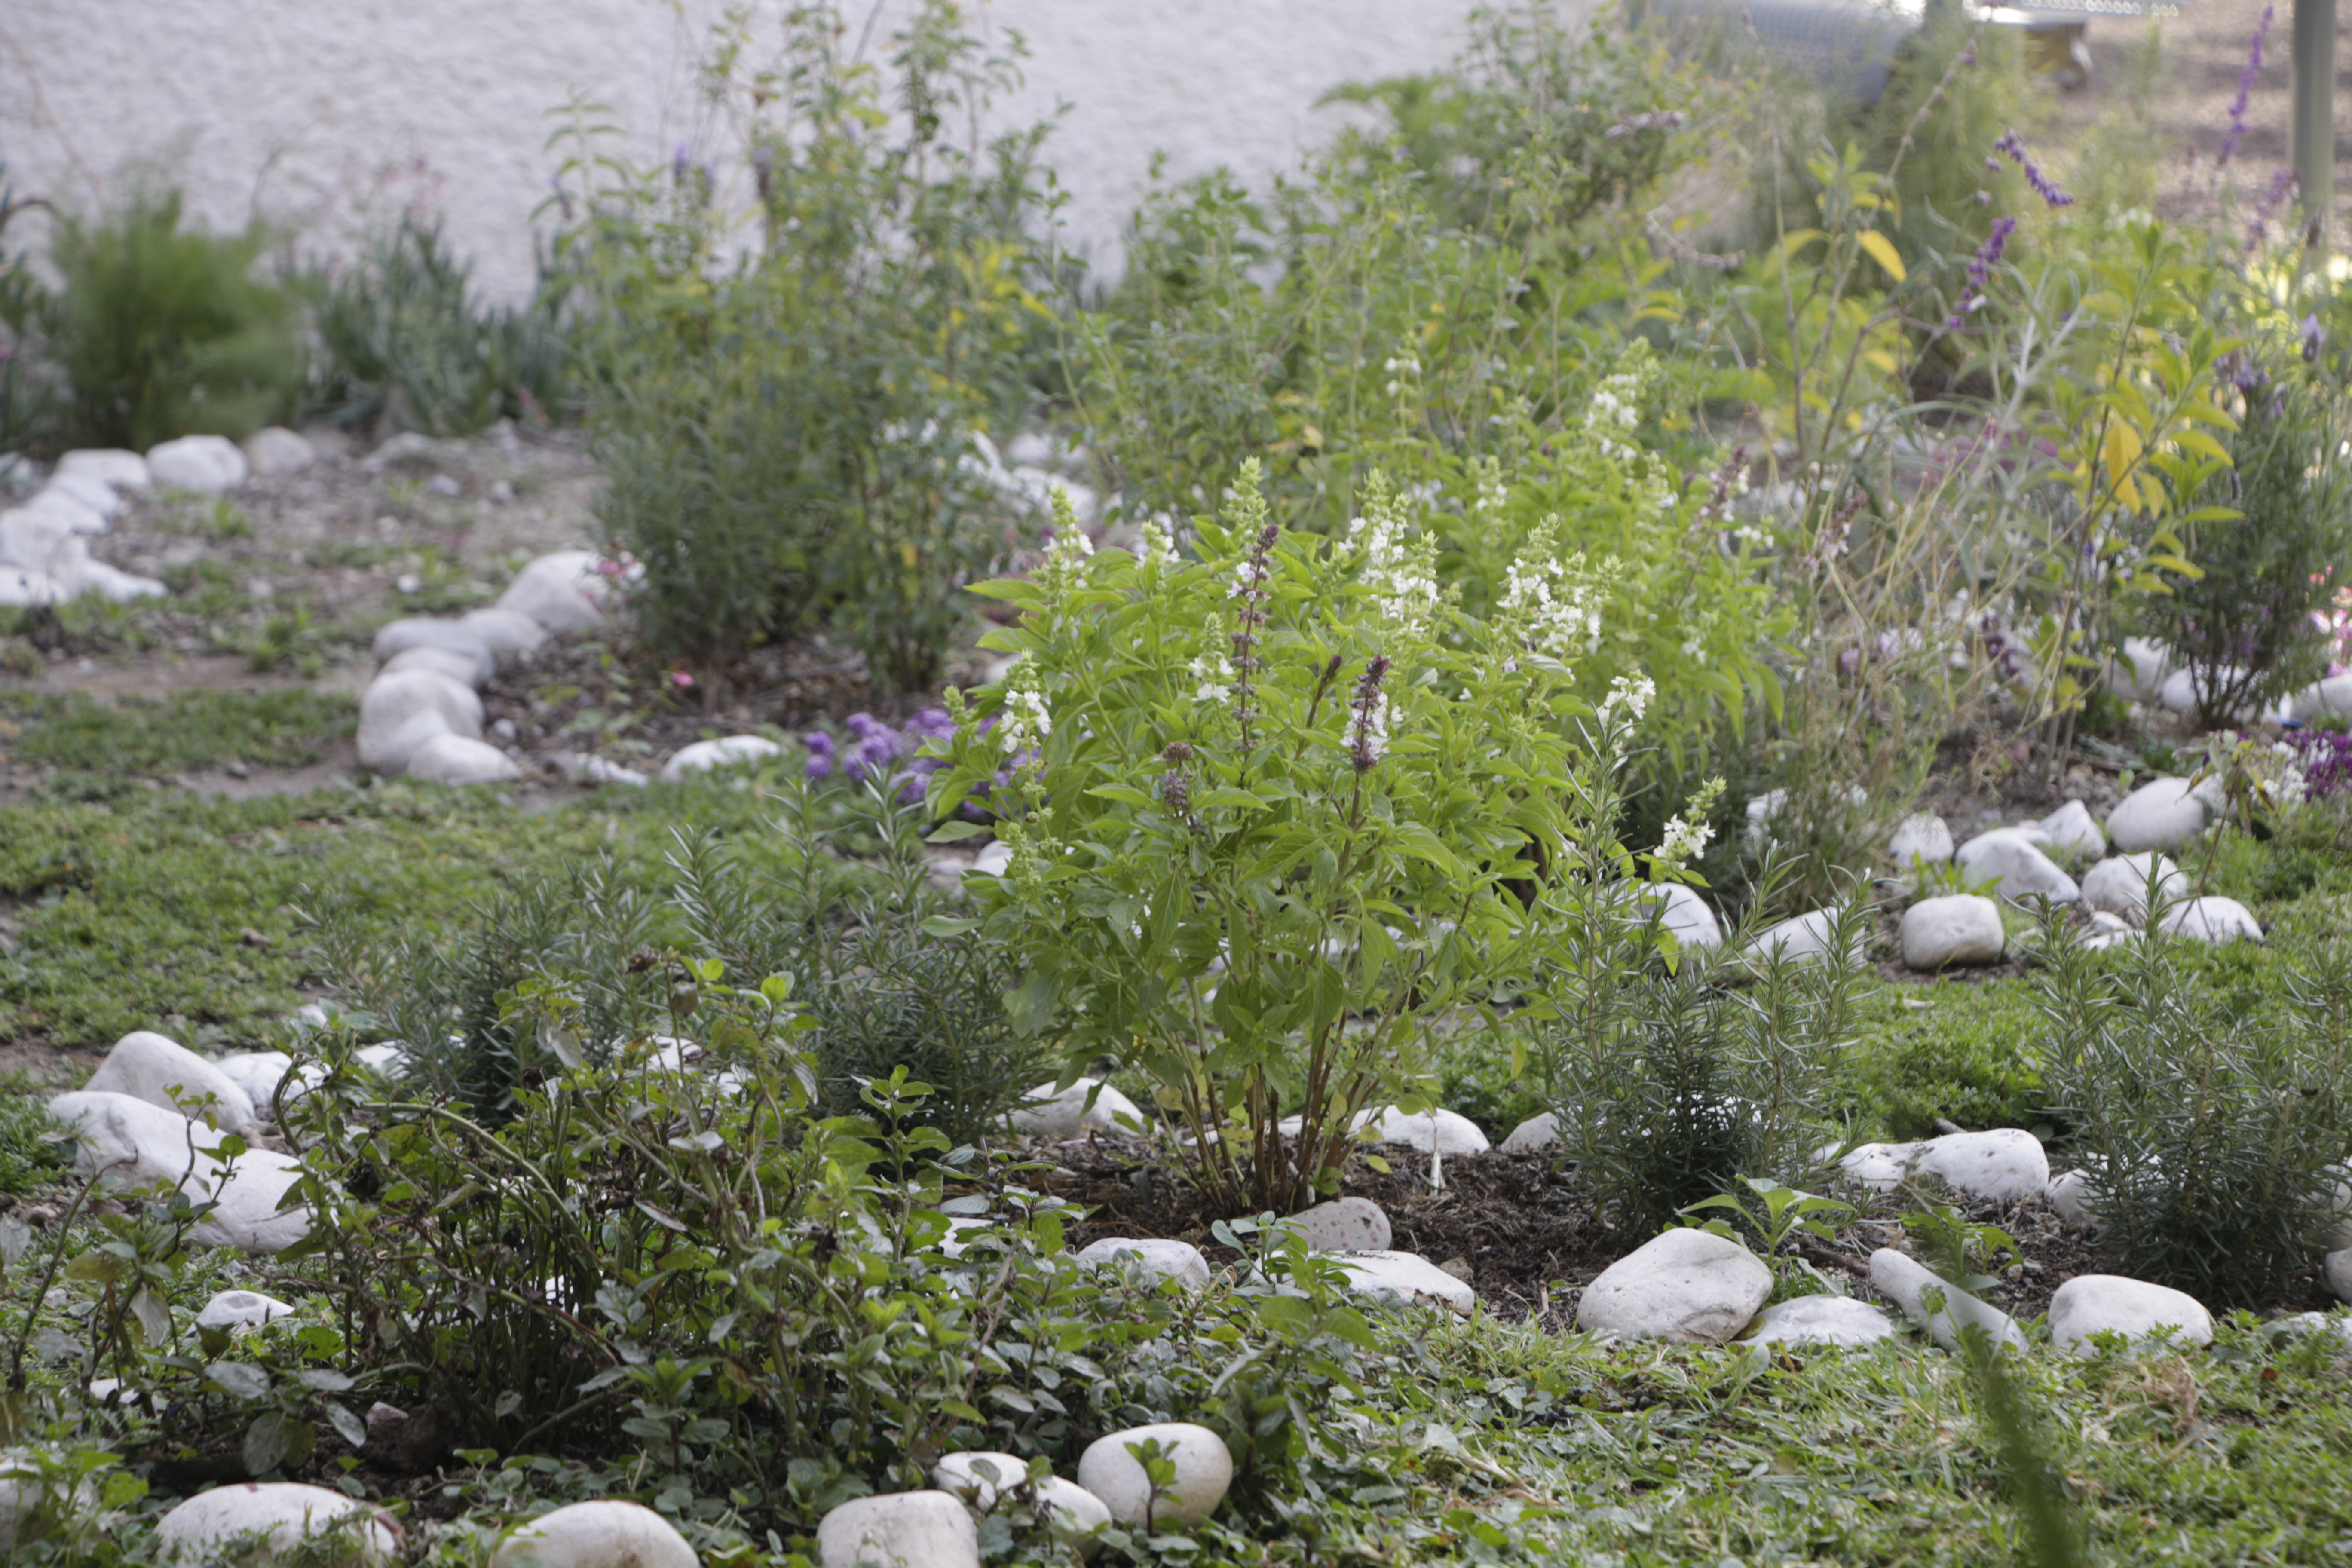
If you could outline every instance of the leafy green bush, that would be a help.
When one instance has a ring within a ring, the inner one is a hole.
[[[45,352],[61,369],[71,392],[68,438],[77,444],[145,448],[171,437],[198,432],[240,437],[292,413],[307,372],[296,293],[254,275],[269,236],[258,225],[232,239],[182,228],[182,197],[174,193],[139,195],[120,210],[95,219],[60,215],[50,252],[62,286],[40,311]]]
[[[2352,1060],[2352,962],[2340,942],[2317,949],[2312,969],[2284,977],[2291,1004],[2283,1016],[2251,1014],[2180,971],[2165,939],[2152,934],[2112,964],[2094,960],[2053,913],[2043,933],[2052,962],[2041,983],[2047,1083],[2053,1101],[2070,1121],[2103,1246],[2127,1276],[2168,1284],[2211,1301],[2252,1305],[2275,1300],[2344,1217],[2335,1208],[2341,1163],[2352,1150],[2352,1106],[2345,1092]]]
[[[646,575],[635,601],[642,634],[654,652],[720,670],[753,645],[827,627],[861,649],[877,681],[908,689],[928,686],[969,612],[961,590],[1004,550],[1005,509],[972,458],[972,435],[1024,390],[1031,340],[1051,319],[1037,297],[1045,262],[1024,226],[1044,211],[1032,161],[1040,132],[1005,136],[975,156],[961,126],[1006,79],[1007,63],[984,57],[945,0],[927,0],[899,39],[887,75],[846,56],[842,19],[830,5],[792,13],[783,90],[716,73],[714,90],[743,94],[751,119],[743,153],[757,173],[760,246],[734,267],[740,215],[712,205],[709,180],[688,164],[601,194],[568,252],[583,291],[599,384],[592,435],[610,483],[599,511],[612,547],[643,562]]]
[[[468,266],[450,254],[438,225],[404,215],[394,229],[371,237],[366,255],[357,265],[315,283],[315,324],[324,356],[319,389],[337,421],[386,420],[392,426],[446,436],[470,435],[499,418],[545,419],[570,406],[570,349],[555,321],[551,292],[525,307],[484,308],[472,297]]]
[[[1368,514],[1344,541],[1292,531],[1272,519],[1255,460],[1243,465],[1224,522],[1197,518],[1191,563],[1155,528],[1138,549],[1091,553],[1077,531],[1062,531],[1036,579],[982,585],[1024,613],[986,645],[1022,657],[974,710],[951,693],[959,730],[929,798],[941,818],[983,784],[1012,862],[1001,877],[976,879],[981,931],[1004,947],[1024,980],[1007,1001],[1023,1033],[1066,1030],[1065,1082],[1103,1053],[1151,1077],[1160,1103],[1192,1134],[1201,1182],[1225,1211],[1293,1210],[1337,1180],[1360,1113],[1406,1089],[1422,1069],[1425,1037],[1450,1013],[1538,978],[1548,952],[1636,862],[1614,845],[1601,775],[1615,771],[1654,689],[1630,678],[1589,709],[1570,689],[1589,633],[1576,578],[1538,528],[1486,620],[1462,614],[1435,586],[1435,542],[1376,481]],[[1675,876],[1693,844],[1672,837],[1654,858],[1654,875]]]

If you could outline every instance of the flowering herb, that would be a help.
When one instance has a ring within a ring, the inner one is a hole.
[[[2010,237],[2017,226],[2017,218],[2005,216],[1995,220],[1989,235],[1969,264],[1968,280],[1947,324],[1948,330],[1959,330],[1964,324],[1964,318],[1984,303],[1991,272],[2000,262]]]
[[[2289,732],[2285,742],[2296,751],[2305,799],[2315,799],[2352,790],[2352,734],[2340,731],[2306,729]]]
[[[1351,707],[1356,716],[1352,732],[1351,765],[1359,774],[1369,772],[1377,765],[1386,747],[1388,699],[1381,688],[1391,664],[1386,656],[1376,656],[1370,661],[1358,683]]]
[[[2217,168],[2225,168],[2235,155],[2247,128],[2247,114],[2251,94],[2262,70],[2265,37],[2274,18],[2275,5],[2266,5],[2251,42],[2248,57],[2240,75],[2237,92],[2229,110],[2229,125],[2217,157]]]
[[[2007,155],[2018,164],[2033,188],[2053,210],[2073,205],[2075,199],[2050,179],[2032,159],[2017,133],[2011,129],[1994,143],[1995,151]],[[1997,160],[1989,158],[1988,164],[1996,170],[2000,166]]]
[[[2252,215],[2248,223],[2246,247],[2249,253],[2258,248],[2266,236],[2269,222],[2273,212],[2297,183],[2298,175],[2293,168],[2283,166],[2275,170],[2264,192],[2255,202]]]

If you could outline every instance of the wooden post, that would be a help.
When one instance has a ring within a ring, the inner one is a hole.
[[[2293,79],[2292,155],[2305,216],[2306,245],[2325,243],[2333,198],[2335,47],[2336,33],[2336,0],[2294,0],[2293,22]]]

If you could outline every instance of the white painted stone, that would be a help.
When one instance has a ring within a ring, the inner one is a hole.
[[[362,1047],[352,1053],[352,1059],[364,1068],[391,1078],[404,1077],[406,1070],[406,1053],[398,1044],[381,1043]]]
[[[47,572],[31,570],[0,560],[0,607],[21,608],[52,605],[65,601],[69,596],[62,584]]]
[[[2136,1343],[2162,1328],[2174,1329],[2173,1342],[2180,1346],[2211,1344],[2214,1326],[2209,1310],[2190,1295],[2159,1285],[2113,1275],[2080,1275],[2060,1285],[2049,1303],[2048,1322],[2053,1346],[2063,1352],[2091,1353],[2095,1350],[2089,1338],[2097,1332],[2115,1332]]]
[[[1853,1149],[1841,1160],[1841,1174],[1877,1192],[1891,1191],[1913,1173],[1936,1176],[1956,1192],[2001,1200],[2014,1200],[2043,1193],[2049,1187],[2049,1169],[2045,1149],[2033,1134],[2021,1129],[1997,1129],[1985,1131],[1956,1133],[1908,1143],[1868,1143]]]
[[[37,1466],[23,1450],[0,1450],[0,1562],[10,1561],[18,1547],[47,1538],[62,1521],[59,1516],[81,1513],[96,1506],[100,1497],[92,1482],[45,1481]]]
[[[116,489],[144,490],[150,488],[151,481],[146,459],[137,452],[121,449],[83,448],[67,451],[58,460],[55,472],[61,477],[69,476],[94,479]]]
[[[2045,1200],[2063,1219],[2074,1226],[2086,1228],[2095,1223],[2095,1211],[2099,1196],[2098,1188],[2084,1171],[2076,1168],[2053,1176],[2045,1191]]]
[[[2177,849],[2204,830],[2208,810],[2188,780],[2163,775],[2140,785],[2108,813],[2106,825],[2109,839],[2118,852]]]
[[[457,626],[479,638],[497,658],[504,660],[533,652],[546,642],[549,633],[535,620],[520,611],[494,606],[470,611],[457,618]]]
[[[1948,826],[1940,816],[1931,813],[1917,813],[1905,818],[1893,834],[1887,850],[1897,871],[1908,869],[1915,858],[1933,864],[1951,860],[1956,842]]]
[[[997,1451],[966,1451],[946,1455],[934,1465],[930,1475],[936,1488],[957,1498],[979,1514],[992,1512],[1003,1495],[1027,1484],[1027,1463],[1013,1454]]]
[[[95,534],[107,532],[109,524],[121,515],[126,504],[115,488],[87,473],[59,473],[54,475],[35,497],[32,504],[37,506],[47,500],[60,501],[88,512],[89,519],[79,531]]]
[[[520,612],[553,635],[586,632],[600,624],[602,605],[608,599],[614,580],[595,571],[599,557],[591,551],[563,551],[539,557],[524,567],[497,601],[498,607]]]
[[[2210,896],[2184,900],[2165,911],[2158,924],[2163,934],[2221,946],[2240,940],[2261,942],[2264,936],[2258,920],[2240,902],[2224,897]]]
[[[2037,824],[2048,841],[2047,847],[2060,855],[2093,861],[2106,854],[2106,835],[2081,800],[2071,800]]]
[[[1650,1339],[1721,1344],[1743,1330],[1772,1292],[1772,1271],[1738,1242],[1696,1228],[1668,1230],[1608,1268],[1586,1288],[1578,1309],[1577,1325],[1587,1331],[1632,1340]]]
[[[2295,696],[2290,707],[2291,716],[2299,722],[2308,723],[2324,716],[2352,717],[2352,672],[2326,678]]]
[[[238,1560],[248,1568],[274,1563],[299,1561],[311,1568],[374,1568],[396,1560],[405,1542],[395,1522],[373,1505],[324,1488],[299,1484],[247,1482],[221,1486],[186,1500],[166,1513],[154,1529],[165,1562],[211,1564],[238,1538],[257,1535],[264,1543],[257,1552]]]
[[[1279,1222],[1279,1227],[1296,1233],[1310,1250],[1335,1252],[1378,1252],[1391,1247],[1393,1228],[1384,1211],[1373,1201],[1359,1196],[1349,1196],[1315,1205]]]
[[[2352,1302],[2352,1247],[2326,1253],[2324,1262],[2324,1275],[2328,1285],[2340,1300]]]
[[[651,1509],[626,1500],[602,1499],[566,1505],[518,1525],[500,1541],[489,1559],[489,1568],[698,1568],[698,1556],[668,1521]]]
[[[2112,666],[2109,685],[2133,700],[2144,702],[2155,700],[2173,668],[2173,656],[2168,646],[2146,637],[2126,638],[2120,658]]]
[[[412,647],[394,654],[383,663],[378,674],[386,675],[415,670],[426,671],[470,687],[477,686],[478,666],[474,658],[463,653],[439,647]]]
[[[1739,1339],[1740,1343],[1858,1347],[1897,1337],[1898,1332],[1889,1315],[1882,1308],[1847,1297],[1822,1294],[1791,1299],[1766,1308]]]
[[[2113,913],[2137,927],[2147,918],[2148,884],[2151,875],[2157,879],[2159,899],[2177,899],[2186,895],[2190,885],[2171,858],[2153,850],[2114,856],[2089,868],[2082,881],[2083,902],[2093,910]]]
[[[641,787],[650,782],[645,773],[587,752],[565,752],[552,754],[548,759],[570,783],[581,784],[611,785]]]
[[[1790,964],[1813,962],[1832,954],[1836,914],[1824,909],[1780,921],[1759,933],[1745,951],[1753,963],[1777,958]]]
[[[976,1525],[963,1503],[947,1491],[927,1490],[864,1498],[838,1505],[824,1515],[817,1528],[820,1568],[979,1568],[981,1558]]]
[[[1648,908],[1659,910],[1658,918],[1660,925],[1674,935],[1679,944],[1685,948],[1718,949],[1723,943],[1722,929],[1714,911],[1696,890],[1685,885],[1669,883],[1648,896]]]
[[[391,776],[404,771],[418,748],[436,734],[450,733],[478,740],[484,724],[481,700],[466,685],[422,669],[379,675],[361,697],[357,747],[362,762],[376,773]]]
[[[2263,1325],[2263,1333],[2274,1343],[2284,1343],[2315,1333],[2333,1333],[2345,1342],[2352,1342],[2352,1316],[2315,1310],[2311,1310],[2274,1320]]]
[[[1436,1266],[1419,1255],[1402,1250],[1375,1249],[1335,1257],[1346,1273],[1350,1289],[1383,1300],[1440,1306],[1465,1318],[1475,1313],[1478,1300],[1471,1284]]]
[[[1424,1152],[1451,1156],[1486,1152],[1492,1145],[1475,1123],[1457,1113],[1439,1108],[1410,1114],[1394,1105],[1358,1114],[1359,1128],[1369,1128],[1373,1141],[1402,1144]]]
[[[294,1314],[295,1307],[255,1290],[231,1289],[216,1293],[199,1312],[194,1321],[199,1329],[221,1329],[235,1332],[254,1330],[275,1319]]]
[[[1991,890],[2000,897],[2020,904],[2042,897],[2060,905],[2078,901],[2080,887],[2020,829],[2001,828],[1980,834],[1959,847],[1955,858],[1974,882],[1995,878]]]
[[[1149,1126],[1139,1106],[1115,1087],[1083,1076],[1058,1091],[1052,1084],[1041,1084],[1030,1089],[1008,1119],[1016,1131],[1060,1142],[1082,1137],[1094,1131],[1139,1132]]]
[[[220,436],[199,435],[181,437],[150,448],[145,457],[150,481],[157,488],[219,494],[243,484],[250,472],[247,458],[235,443]]]
[[[405,770],[408,775],[421,781],[453,785],[514,782],[522,776],[518,763],[494,745],[452,733],[430,736],[411,753]]]
[[[67,597],[100,596],[117,604],[168,596],[168,587],[160,580],[126,572],[97,559],[85,559],[65,566],[57,576],[58,583]]]
[[[1010,846],[999,841],[994,841],[980,849],[969,874],[1002,877],[1009,870],[1012,858]]]
[[[1214,1432],[1189,1423],[1159,1423],[1116,1432],[1094,1441],[1081,1456],[1076,1478],[1079,1484],[1102,1500],[1117,1521],[1129,1525],[1181,1526],[1196,1523],[1213,1514],[1229,1489],[1234,1473],[1231,1455]],[[1129,1447],[1159,1441],[1176,1471],[1172,1482],[1155,1499],[1146,1469]]]
[[[308,468],[319,458],[316,449],[305,437],[285,426],[271,426],[256,432],[243,442],[242,448],[253,475],[270,476],[298,472]]]
[[[1506,1153],[1528,1153],[1557,1147],[1561,1142],[1560,1120],[1556,1112],[1544,1111],[1521,1122],[1507,1136],[1500,1147]]]
[[[219,1205],[191,1229],[190,1239],[198,1246],[233,1246],[250,1253],[275,1253],[302,1238],[310,1229],[307,1208],[283,1208],[300,1172],[296,1159],[265,1150],[250,1150],[236,1159],[233,1171],[224,1174],[224,1163],[208,1151],[217,1148],[217,1137],[167,1109],[120,1093],[82,1090],[58,1095],[48,1103],[49,1114],[77,1132],[76,1169],[86,1175],[110,1174],[135,1184],[174,1184],[197,1202],[217,1197]]]
[[[249,1096],[257,1118],[265,1122],[273,1119],[273,1108],[281,1085],[285,1085],[285,1099],[289,1105],[299,1100],[312,1086],[325,1079],[325,1068],[317,1061],[305,1061],[297,1068],[294,1059],[279,1051],[241,1053],[225,1058],[214,1065]]]
[[[476,689],[487,683],[496,672],[496,657],[488,641],[457,621],[424,616],[398,618],[381,628],[373,640],[372,652],[379,663],[387,663],[396,656],[416,648],[436,648],[468,660],[472,672],[465,683]]]
[[[123,1036],[84,1087],[90,1091],[127,1095],[195,1121],[207,1114],[202,1104],[209,1095],[214,1102],[209,1110],[223,1131],[247,1134],[255,1130],[256,1113],[251,1097],[215,1066],[161,1034],[142,1030]]]
[[[2008,1315],[1944,1280],[1910,1258],[1892,1248],[1880,1248],[1872,1255],[1869,1267],[1870,1284],[1911,1317],[1924,1321],[1932,1337],[1948,1351],[1959,1348],[1958,1330],[1969,1326],[1979,1327],[1995,1343],[2024,1348],[2028,1342],[2021,1328]],[[1926,1302],[1929,1292],[1940,1289],[1944,1293],[1941,1310],[1930,1313]]]
[[[1909,907],[1901,920],[1899,936],[1904,963],[1913,970],[1932,971],[1950,965],[1989,964],[2000,962],[2005,950],[2005,934],[1999,908],[1990,898],[1963,894],[1926,899]]]
[[[30,572],[60,578],[68,569],[89,559],[88,540],[73,531],[70,520],[54,510],[21,506],[0,510],[0,562]]]
[[[1076,1260],[1083,1266],[1123,1269],[1131,1263],[1151,1277],[1176,1281],[1189,1290],[1206,1289],[1212,1278],[1207,1259],[1196,1246],[1179,1240],[1158,1238],[1104,1238],[1092,1243],[1076,1254]]]
[[[780,754],[784,749],[776,742],[757,735],[736,735],[692,742],[673,755],[660,771],[661,779],[673,783],[692,774],[722,767],[761,760]]]
[[[1028,1465],[1015,1456],[1003,1452],[977,1451],[945,1455],[932,1469],[934,1486],[955,1496],[978,1515],[987,1515],[1008,1502],[1016,1509],[1029,1503],[1058,1540],[1084,1547],[1096,1531],[1112,1522],[1108,1509],[1102,1500],[1072,1480],[1050,1474],[1036,1482],[1028,1481]]]

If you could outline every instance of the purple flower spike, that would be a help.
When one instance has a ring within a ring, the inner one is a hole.
[[[1960,330],[1967,315],[1981,306],[1993,268],[1999,265],[2018,220],[2013,217],[2004,216],[1995,220],[1987,238],[1968,266],[1968,281],[1947,323],[1948,330]]]
[[[2262,69],[2265,36],[2274,18],[2275,5],[2266,5],[2251,44],[2248,58],[2240,76],[2237,94],[2229,110],[2230,124],[2217,158],[2217,167],[2226,167],[2234,155],[2247,129],[2246,117],[2251,94]]]
[[[805,777],[812,783],[821,782],[833,776],[835,770],[835,745],[831,736],[822,731],[813,731],[802,738],[809,754],[804,768]]]
[[[2017,133],[2012,129],[1995,142],[1995,152],[2005,154],[2017,163],[2030,183],[2050,208],[2056,209],[2073,205],[2074,198],[2051,181],[2033,161]],[[1988,159],[1997,166],[1997,161]]]

